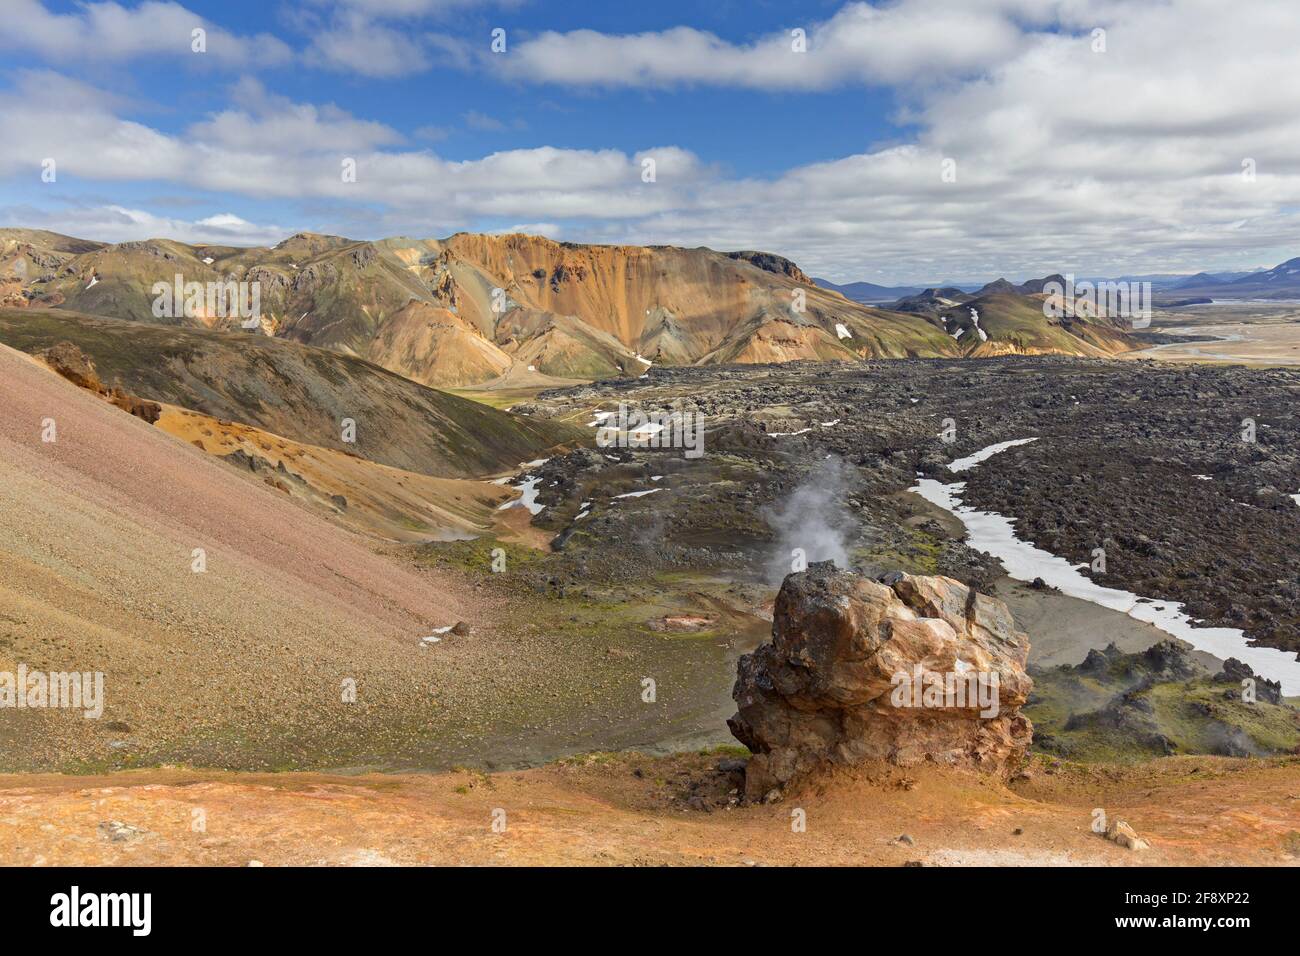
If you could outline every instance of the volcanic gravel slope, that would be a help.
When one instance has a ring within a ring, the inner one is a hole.
[[[553,671],[576,671],[549,642],[517,639],[492,626],[499,608],[434,573],[414,571],[370,550],[363,540],[323,521],[269,487],[72,385],[18,352],[0,346],[0,646],[0,670],[104,672],[106,705],[98,721],[67,710],[0,710],[0,768],[73,770],[174,762],[241,768],[354,765],[398,753],[418,754],[425,736],[483,731],[516,687],[527,689]],[[433,649],[419,647],[420,638],[461,618],[475,626],[474,639],[447,638]],[[196,547],[206,551],[206,572],[192,571]],[[356,683],[356,703],[343,702],[345,678]],[[55,423],[55,442],[41,440],[47,418]]]
[[[510,414],[418,384],[354,356],[254,334],[171,327],[82,315],[64,310],[0,309],[0,342],[31,354],[67,341],[77,346],[94,364],[103,381],[144,398],[169,403],[221,419],[239,421],[298,441],[365,457],[384,465],[441,477],[466,477],[495,473],[540,456],[555,445],[583,437],[571,429]],[[355,423],[355,441],[343,442],[342,423],[347,418]]]

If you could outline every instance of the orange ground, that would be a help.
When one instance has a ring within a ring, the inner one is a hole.
[[[912,860],[931,865],[1294,865],[1300,861],[1300,759],[1170,758],[1132,768],[1056,768],[1037,760],[1028,779],[1008,787],[965,773],[934,768],[878,768],[859,779],[827,781],[771,805],[727,808],[729,778],[713,769],[716,759],[700,755],[657,759],[626,754],[574,760],[526,772],[344,777],[316,774],[242,775],[171,770],[123,773],[104,777],[0,777],[0,864],[77,864],[324,865],[450,864],[705,865],[901,865]],[[1153,846],[1136,853],[1108,842],[1090,830],[1095,806],[1126,820]],[[100,830],[112,820],[140,830],[116,842]],[[806,813],[806,832],[792,832],[792,810]],[[494,810],[505,811],[505,832],[493,832]],[[690,794],[701,798],[694,810],[685,803]],[[915,845],[895,842],[905,832]],[[195,827],[201,809],[205,830]]]

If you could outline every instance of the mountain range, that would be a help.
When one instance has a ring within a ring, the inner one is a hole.
[[[1179,293],[1178,298],[1186,298],[1190,295],[1229,298],[1270,299],[1300,297],[1300,258],[1293,258],[1270,269],[1258,269],[1250,271],[1200,272],[1193,275],[1161,273],[1124,275],[1116,277],[1075,276],[1076,283],[1125,282],[1129,283],[1150,282],[1153,292],[1166,294],[1162,298],[1169,299],[1171,293]],[[897,309],[897,303],[924,294],[927,290],[968,293],[980,291],[974,286],[949,282],[910,286],[884,286],[868,282],[835,283],[818,278],[813,281],[823,288],[839,292],[846,297],[860,302]]]
[[[1173,287],[1180,295],[1207,296],[1220,299],[1289,299],[1300,298],[1300,257],[1295,257],[1267,270],[1245,273],[1214,273],[1202,272],[1187,278]]]
[[[967,319],[909,306],[907,296],[889,309],[862,303],[818,284],[787,258],[765,252],[560,243],[536,236],[459,233],[443,240],[392,238],[371,242],[301,232],[272,247],[242,248],[155,240],[105,244],[36,230],[0,229],[0,304],[204,330],[250,332],[362,358],[415,382],[434,387],[530,384],[641,375],[653,364],[696,365],[814,360],[855,361],[870,358],[941,357],[1050,351],[1086,355],[1106,354],[1130,348],[1120,322],[1086,316],[1063,322],[1045,318],[1032,290],[993,283],[982,290],[980,331]],[[260,314],[247,327],[240,315],[202,307],[158,309],[158,290],[177,283],[255,283],[260,292]]]

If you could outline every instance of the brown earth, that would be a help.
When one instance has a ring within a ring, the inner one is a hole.
[[[739,775],[714,770],[717,758],[697,754],[655,759],[629,753],[579,758],[525,772],[340,777],[317,774],[229,774],[172,769],[75,778],[51,775],[0,778],[0,863],[8,865],[291,865],[905,865],[966,865],[1255,866],[1300,864],[1300,761],[1182,757],[1131,767],[1079,767],[1040,759],[1026,779],[1007,786],[975,774],[932,766],[864,768],[860,776],[825,779],[772,805],[730,806]],[[1151,848],[1133,852],[1092,832],[1096,810],[1129,823]],[[806,832],[792,830],[795,810],[805,811]],[[110,838],[111,822],[132,828]],[[493,819],[505,821],[505,832],[493,832]]]
[[[486,481],[440,478],[394,468],[335,450],[306,444],[249,426],[216,418],[167,404],[157,424],[160,429],[240,468],[247,468],[268,485],[303,503],[331,521],[393,541],[416,542],[462,538],[482,533],[493,526],[499,505],[517,496],[514,490]]]

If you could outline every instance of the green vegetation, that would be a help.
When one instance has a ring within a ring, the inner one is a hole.
[[[1136,761],[1167,754],[1207,754],[1241,756],[1261,756],[1292,753],[1300,746],[1300,712],[1288,704],[1273,704],[1262,698],[1250,704],[1242,700],[1237,684],[1215,680],[1182,651],[1168,652],[1174,645],[1168,642],[1144,653],[1125,655],[1108,649],[1078,667],[1063,666],[1034,673],[1035,688],[1025,712],[1035,725],[1035,749],[1084,761]]]

